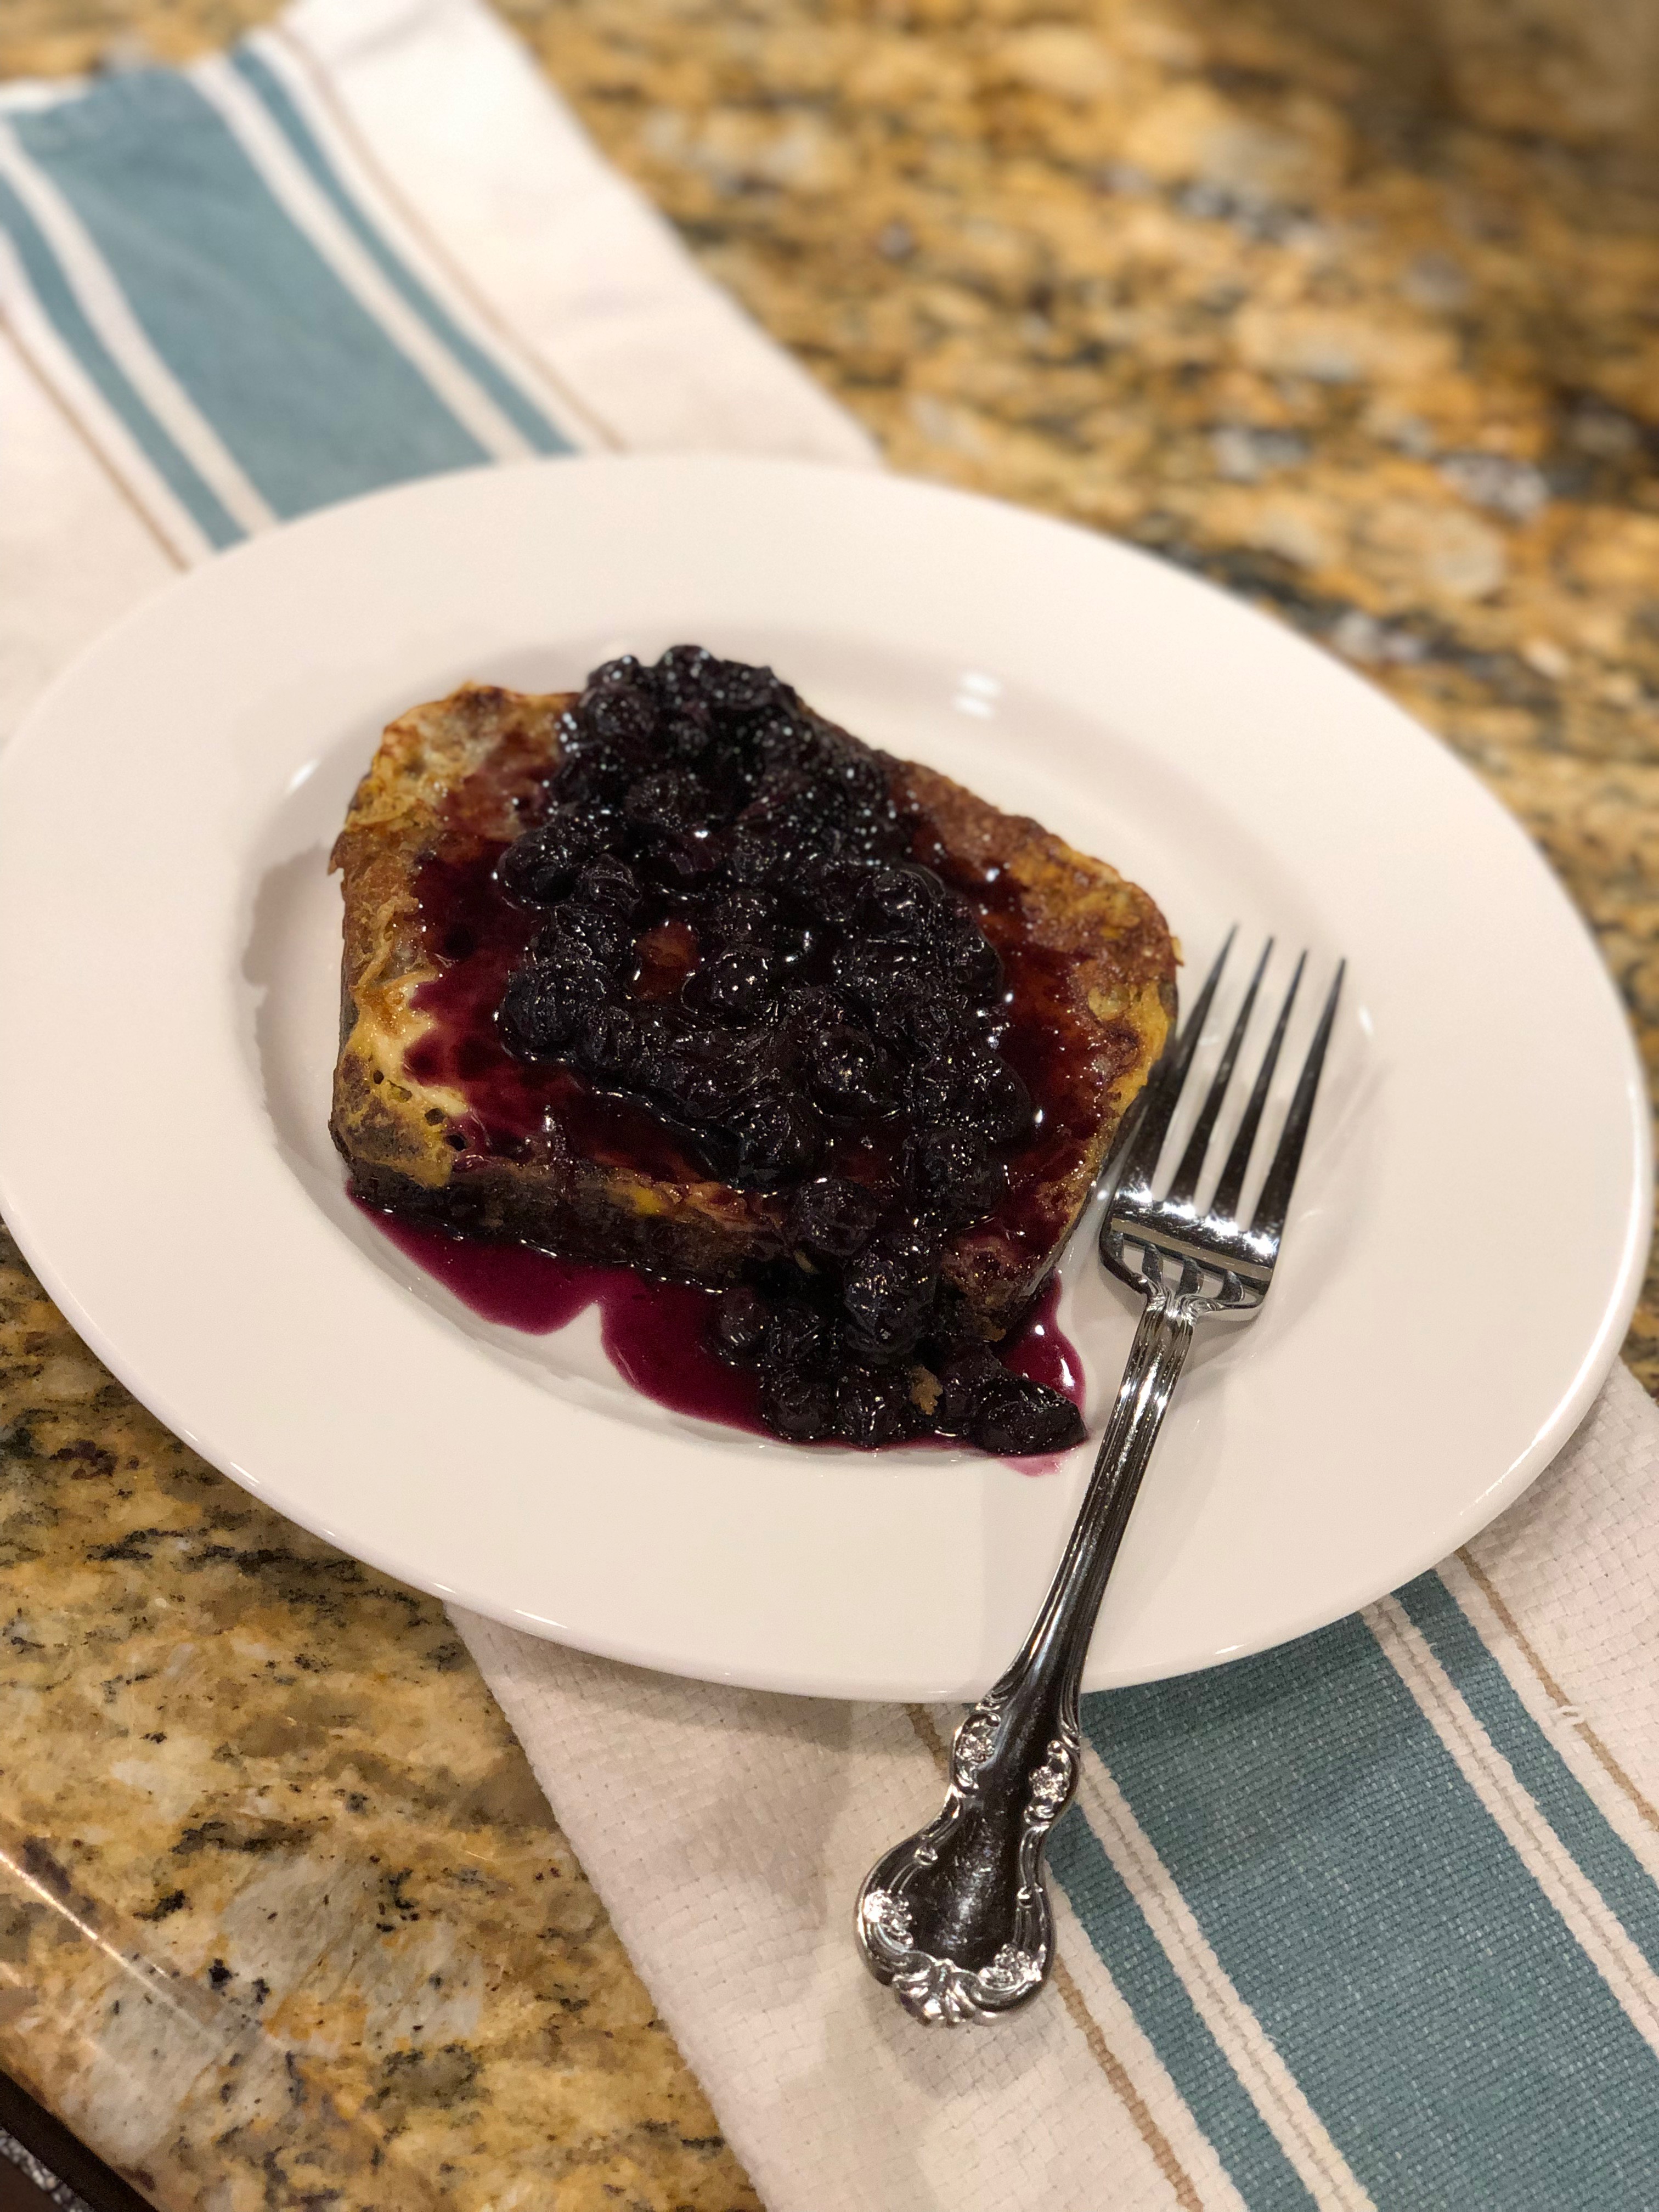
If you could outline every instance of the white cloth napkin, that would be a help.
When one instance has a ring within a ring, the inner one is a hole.
[[[875,1856],[936,1810],[953,1711],[803,1699],[687,1682],[594,1659],[458,1612],[453,1616],[653,1996],[772,2212],[834,2206],[848,2212],[963,2212],[1273,2203],[1273,2196],[1242,2195],[1204,2130],[1204,2106],[1186,2102],[1064,1896],[1060,1896],[1058,1990],[996,2029],[946,2034],[914,2024],[864,1972],[851,1941],[851,1901]],[[1558,1731],[1627,1778],[1630,1819],[1650,1875],[1659,1857],[1652,1812],[1659,1781],[1659,1411],[1620,1366],[1570,1446],[1517,1504],[1476,1539],[1449,1571],[1498,1660]],[[1307,2150],[1305,2183],[1320,2205],[1367,2201],[1334,2142]],[[1287,2136],[1317,2129],[1270,2083],[1257,2091]],[[1212,1998],[1245,2041],[1247,2007],[1219,1975]],[[1388,1600],[1364,1616],[1386,1639],[1397,1632]],[[1386,2205],[1436,2203],[1407,2183]],[[1166,1906],[1180,1910],[1177,1884],[1157,1872]]]
[[[860,1971],[849,1936],[852,1898],[872,1857],[936,1807],[951,1713],[773,1697],[641,1674],[457,1616],[564,1827],[772,2212],[1334,2207],[1651,2212],[1659,2169],[1659,1413],[1619,1369],[1572,1445],[1522,1503],[1434,1574],[1297,1646],[1195,1679],[1089,1700],[1084,1789],[1054,1840],[1061,1961],[1054,1990],[997,2029],[948,2035],[913,2024]],[[248,531],[362,485],[362,394],[376,392],[374,482],[484,456],[608,446],[740,447],[869,465],[865,434],[694,269],[663,223],[599,158],[507,33],[475,0],[303,0],[270,30],[198,69],[84,87],[15,86],[0,98],[0,729],[83,641],[173,573]],[[265,406],[201,372],[246,324],[274,381]],[[225,222],[204,228],[163,184],[195,161]],[[321,369],[295,413],[290,366],[327,341],[338,411]]]

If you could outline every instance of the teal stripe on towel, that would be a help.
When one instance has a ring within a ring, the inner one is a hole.
[[[64,344],[155,468],[216,549],[234,543],[245,534],[134,388],[85,314],[50,245],[9,182],[0,176],[0,227],[9,234],[35,298]]]
[[[1515,1692],[1502,1668],[1437,1573],[1429,1572],[1396,1593],[1397,1599],[1422,1633],[1490,1738],[1581,1869],[1654,1970],[1659,1972],[1659,1892],[1636,1856],[1607,1820]]]
[[[1074,1808],[1054,1831],[1048,1862],[1141,2029],[1251,2212],[1301,2212],[1315,2203],[1200,2015],[1127,1887],[1079,1809]]]
[[[274,509],[283,517],[404,479],[474,464],[489,458],[286,216],[213,108],[178,75],[155,70],[113,78],[80,99],[15,118],[18,139],[77,211],[157,351]]]
[[[1204,1674],[1085,1700],[1085,1724],[1218,1957],[1357,2176],[1385,2212],[1441,2212],[1449,2205],[1515,2212],[1596,2212],[1650,2203],[1659,2166],[1659,2062],[1488,1815],[1363,1623],[1356,1617],[1275,1652]]]
[[[526,394],[493,358],[461,330],[374,225],[343,184],[282,81],[253,47],[245,45],[232,51],[229,61],[266,110],[314,181],[394,289],[538,453],[556,453],[574,451],[573,443]]]

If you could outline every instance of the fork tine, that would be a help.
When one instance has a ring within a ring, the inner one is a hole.
[[[1206,1099],[1165,1195],[1169,1201],[1182,1205],[1192,1200],[1206,1159],[1216,1121],[1226,1094],[1265,969],[1274,945],[1270,937],[1263,949]]]
[[[1149,1186],[1221,975],[1237,934],[1237,926],[1229,931],[1196,1001],[1177,1036],[1172,1057],[1164,1062],[1149,1087],[1130,1146],[1116,1177],[1118,1188]]]
[[[1252,1091],[1209,1207],[1210,1216],[1228,1220],[1234,1217],[1264,1107],[1305,967],[1306,953],[1300,955]]]
[[[1346,962],[1340,962],[1298,1081],[1251,1226],[1252,1239],[1268,1239],[1276,1249],[1284,1224],[1310,1121],[1323,1063],[1346,970]]]

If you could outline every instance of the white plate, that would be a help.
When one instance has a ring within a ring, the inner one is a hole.
[[[137,611],[59,682],[0,761],[0,1206],[67,1316],[132,1390],[216,1465],[283,1512],[406,1580],[544,1636],[686,1674],[838,1695],[936,1698],[980,1689],[1018,1645],[1073,1512],[1088,1454],[1044,1478],[938,1449],[871,1457],[751,1440],[664,1413],[611,1375],[590,1316],[544,1340],[483,1324],[406,1261],[349,1205],[325,1127],[335,1032],[339,896],[324,863],[351,789],[389,716],[469,677],[540,689],[574,684],[603,655],[690,638],[777,666],[827,713],[1105,855],[1154,892],[1198,969],[1230,921],[1350,961],[1351,981],[1273,1294],[1255,1327],[1199,1356],[1179,1395],[1109,1595],[1086,1678],[1091,1687],[1154,1678],[1269,1645],[1337,1618],[1443,1557],[1518,1493],[1569,1435],[1613,1358],[1634,1298],[1647,1224],[1647,1121],[1637,1061],[1613,993],[1582,925],[1516,824],[1432,738],[1333,660],[1217,592],[1124,547],[998,505],[881,476],[784,463],[691,458],[567,460],[437,478],[325,512],[221,557]],[[1087,1360],[1094,1414],[1115,1382],[1133,1316],[1075,1247],[1062,1311]]]

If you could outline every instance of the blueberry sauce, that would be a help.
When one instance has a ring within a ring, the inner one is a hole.
[[[717,1293],[566,1269],[570,1295],[599,1304],[614,1363],[652,1395],[791,1437],[876,1447],[933,1431],[1019,1459],[1071,1448],[1083,1431],[1049,1315],[999,1355],[984,1344],[985,1315],[1039,1267],[1062,1233],[1109,1084],[1099,1036],[1072,1006],[1073,963],[1034,939],[1024,897],[997,865],[975,866],[927,819],[896,763],[817,717],[773,672],[676,646],[649,669],[627,656],[596,672],[559,721],[559,749],[537,786],[528,757],[512,757],[490,833],[487,768],[462,781],[414,887],[433,974],[412,1000],[428,1025],[404,1057],[410,1078],[459,1093],[465,1106],[447,1127],[455,1192],[490,1162],[587,1162],[678,1187],[719,1185],[753,1255],[742,1281]]]
[[[769,1433],[759,1413],[757,1375],[718,1358],[709,1347],[710,1323],[719,1293],[694,1285],[646,1278],[628,1268],[584,1264],[514,1244],[457,1237],[362,1206],[360,1210],[396,1248],[483,1320],[535,1335],[561,1330],[591,1305],[599,1308],[603,1346],[618,1374],[642,1395],[673,1411],[751,1433]],[[1055,1320],[1060,1284],[1056,1275],[1045,1285],[1020,1329],[999,1351],[1008,1370],[1057,1391],[1081,1408],[1085,1386],[1081,1359]],[[1060,1463],[1060,1454],[1024,1455],[1012,1462],[1031,1474],[1046,1472]]]

